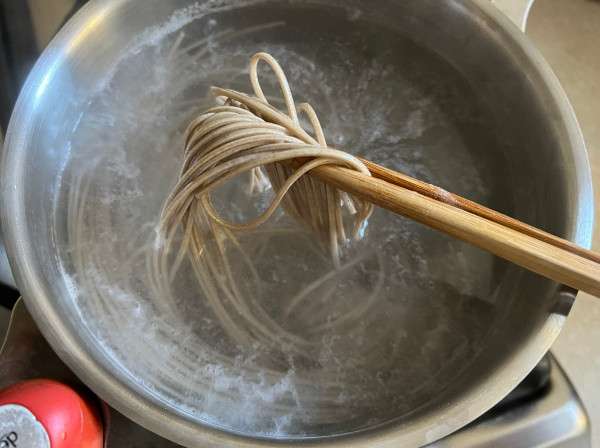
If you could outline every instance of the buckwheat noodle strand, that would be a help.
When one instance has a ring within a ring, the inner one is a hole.
[[[237,241],[236,233],[253,230],[268,220],[280,205],[293,218],[304,225],[323,242],[328,245],[334,266],[340,270],[340,245],[345,243],[344,209],[353,218],[352,233],[356,238],[373,210],[372,204],[341,192],[306,174],[318,166],[334,164],[345,166],[369,175],[368,169],[355,157],[345,152],[328,147],[321,124],[313,108],[307,102],[296,106],[285,74],[275,59],[267,53],[257,53],[250,60],[250,78],[255,96],[228,89],[213,87],[212,92],[223,103],[206,111],[193,120],[186,130],[183,165],[177,183],[164,203],[159,226],[159,237],[152,265],[158,290],[165,295],[177,270],[186,255],[209,303],[229,336],[239,345],[246,345],[251,341],[258,341],[267,346],[282,342],[296,353],[308,356],[309,342],[285,330],[265,313],[260,306],[252,306],[240,290],[228,259],[228,249],[236,249],[256,280],[252,261]],[[213,190],[236,176],[250,171],[250,190],[264,188],[269,182],[275,193],[273,200],[258,217],[243,223],[232,222],[220,215],[213,205],[210,194]],[[258,66],[261,61],[266,62],[275,74],[285,105],[286,113],[270,105],[259,81]],[[311,136],[300,124],[301,113],[307,118],[315,137]],[[294,168],[289,161],[305,160],[299,168]],[[177,253],[170,264],[169,255],[173,250]],[[170,275],[165,279],[163,273],[170,268]],[[179,228],[182,236],[176,239]],[[230,306],[234,313],[226,311]],[[174,249],[177,240],[179,247]]]

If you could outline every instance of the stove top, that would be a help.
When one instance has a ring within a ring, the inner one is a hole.
[[[430,446],[430,448],[482,448],[491,447],[500,448],[537,447],[576,448],[591,447],[589,420],[580,399],[559,364],[551,354],[548,354],[523,382],[501,402],[473,423],[441,441]]]

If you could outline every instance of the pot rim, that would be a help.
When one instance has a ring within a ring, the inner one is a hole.
[[[27,137],[33,124],[28,112],[35,100],[35,94],[52,76],[53,71],[69,43],[92,20],[130,0],[92,0],[78,12],[56,36],[36,64],[29,76],[16,104],[6,136],[2,167],[0,207],[11,212],[2,214],[2,226],[11,266],[28,308],[47,340],[61,358],[92,390],[113,407],[141,425],[162,436],[185,445],[244,448],[273,447],[296,447],[317,443],[322,447],[386,447],[409,446],[432,442],[453,432],[474,419],[490,408],[513,388],[541,358],[550,347],[564,324],[565,315],[550,314],[539,332],[529,338],[517,352],[478,387],[468,391],[455,403],[444,409],[438,409],[412,421],[409,428],[391,423],[379,429],[357,433],[349,437],[318,438],[295,441],[255,439],[237,435],[198,423],[162,408],[157,400],[145,397],[131,380],[116,377],[101,361],[85,351],[77,335],[64,325],[58,312],[53,308],[51,295],[40,280],[41,274],[35,271],[30,262],[34,253],[25,223],[27,218],[23,200],[26,180],[23,175],[27,150]],[[559,121],[566,131],[572,151],[576,176],[576,193],[572,207],[573,218],[567,236],[582,247],[591,247],[594,209],[591,174],[583,138],[571,106],[555,75],[540,54],[514,24],[487,0],[464,0],[465,3],[480,10],[482,14],[494,21],[530,63],[531,67],[545,83],[548,96],[560,112]]]

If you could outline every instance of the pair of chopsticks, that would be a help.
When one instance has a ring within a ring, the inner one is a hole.
[[[370,202],[472,244],[491,253],[550,279],[600,298],[600,255],[561,238],[432,185],[361,158],[373,176],[368,176],[353,170],[337,166],[324,166],[314,169],[311,173],[327,183]]]

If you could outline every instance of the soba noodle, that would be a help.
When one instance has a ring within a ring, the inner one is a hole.
[[[372,204],[341,192],[306,174],[317,166],[338,164],[369,174],[368,170],[360,160],[344,151],[328,148],[321,125],[313,108],[307,102],[296,106],[284,72],[272,55],[257,52],[250,60],[250,78],[255,96],[221,88],[213,88],[213,93],[223,102],[195,118],[186,130],[183,166],[177,184],[164,203],[159,226],[160,241],[152,261],[156,290],[168,297],[169,284],[186,256],[210,305],[232,340],[242,346],[255,341],[269,346],[275,341],[282,342],[300,354],[304,354],[309,345],[307,341],[283,329],[259,307],[252,307],[237,283],[227,256],[228,249],[235,248],[241,255],[253,276],[257,276],[251,259],[245,254],[237,240],[236,233],[255,229],[269,219],[278,206],[282,205],[287,214],[306,226],[315,236],[328,245],[334,265],[339,270],[345,269],[340,260],[340,245],[346,241],[344,208],[353,219],[352,234],[356,238],[372,212]],[[274,199],[261,215],[249,222],[236,224],[221,216],[212,204],[210,192],[228,180],[245,172],[251,172],[251,190],[264,187],[268,179],[275,193]],[[276,75],[287,110],[287,114],[273,107],[265,95],[259,81],[258,66],[260,61],[266,62]],[[301,127],[299,116],[305,114],[313,129],[316,139]],[[299,158],[306,160],[297,169],[288,162]],[[355,310],[351,316],[341,316],[339,324],[361,314]],[[235,313],[228,312],[226,304],[233,306]],[[302,299],[301,294],[290,306]],[[332,321],[325,326],[336,325]]]
[[[259,53],[252,57],[250,64],[250,75],[255,97],[227,89],[213,88],[213,93],[224,100],[224,105],[213,108],[202,114],[191,123],[186,132],[184,160],[178,183],[166,201],[161,218],[162,233],[167,234],[179,226],[190,231],[199,224],[192,219],[193,209],[199,205],[212,222],[221,227],[239,231],[254,229],[266,221],[281,203],[289,215],[306,225],[323,241],[328,241],[334,263],[339,266],[339,244],[346,240],[342,211],[346,206],[354,217],[353,233],[355,237],[374,207],[369,203],[347,195],[305,174],[318,166],[329,164],[343,165],[370,175],[368,169],[356,158],[342,151],[328,148],[323,131],[314,109],[307,102],[296,107],[284,72],[273,57],[265,53]],[[212,190],[229,179],[247,171],[251,171],[251,190],[267,182],[260,167],[264,167],[270,182],[277,194],[270,205],[259,217],[248,223],[236,224],[223,219],[213,208],[209,195]],[[258,63],[262,60],[269,64],[277,77],[287,109],[287,115],[271,106],[263,92],[258,77]],[[300,124],[298,112],[305,113],[313,128],[316,140],[305,131]],[[283,162],[298,158],[311,158],[297,169]],[[201,232],[196,236],[203,238]]]

